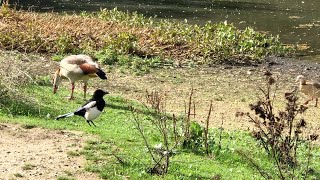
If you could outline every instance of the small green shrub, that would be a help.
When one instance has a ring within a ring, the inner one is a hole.
[[[66,56],[63,54],[53,54],[55,55],[51,56],[51,59],[54,61],[60,61]]]
[[[56,179],[61,180],[75,180],[75,178],[67,176],[60,176]]]
[[[28,129],[32,129],[36,127],[35,125],[30,125],[24,124],[26,125],[22,125],[23,128]]]
[[[141,27],[152,24],[153,22],[153,20],[147,18],[143,15],[136,12],[131,12],[133,13],[128,12],[124,12],[120,11],[116,8],[115,8],[111,10],[106,9],[102,9],[97,15],[100,19],[102,19],[106,21],[110,21],[120,23],[126,26],[135,27]]]
[[[196,152],[200,152],[202,148],[203,138],[203,132],[204,134],[203,128],[200,126],[201,125],[195,122],[192,122],[190,125],[190,137],[183,142],[183,147],[187,149],[191,149],[191,150]]]
[[[37,166],[30,164],[26,164],[21,168],[24,170],[31,170],[35,168]]]
[[[68,151],[67,154],[69,156],[74,156],[72,157],[76,156],[80,156],[81,155],[80,152],[74,151]]]
[[[95,55],[95,56],[98,60],[99,62],[104,64],[111,65],[117,64],[118,60],[118,55],[116,51],[108,48],[97,52]]]
[[[25,177],[23,175],[19,173],[15,173],[14,176],[20,178]]]
[[[54,44],[57,46],[55,46],[57,53],[61,54],[72,53],[76,52],[76,48],[74,47],[73,46],[73,42],[77,41],[69,34],[65,33],[63,33],[56,39]]]
[[[52,77],[49,75],[45,75],[47,76],[36,76],[34,82],[36,84],[42,86],[52,86]]]
[[[185,149],[191,150],[191,151],[199,154],[203,154],[207,153],[210,154],[216,150],[215,141],[216,137],[211,133],[214,133],[210,131],[208,137],[208,142],[207,140],[208,146],[208,152],[204,152],[206,151],[205,147],[204,134],[204,127],[202,127],[199,123],[195,122],[191,122],[190,127],[190,137],[184,140],[182,146]]]
[[[105,38],[105,43],[108,48],[113,50],[120,54],[134,54],[137,50],[137,38],[135,34],[127,32],[119,32],[119,33],[112,36],[107,36],[106,40]]]

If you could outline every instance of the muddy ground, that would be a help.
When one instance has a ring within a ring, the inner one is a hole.
[[[195,105],[195,113],[194,120],[204,122],[207,116],[211,100],[213,104],[213,109],[210,120],[210,127],[218,127],[222,126],[225,129],[241,129],[245,130],[253,128],[247,118],[241,118],[234,116],[238,112],[250,112],[249,104],[256,102],[261,95],[260,87],[264,88],[266,83],[264,73],[268,70],[272,72],[273,76],[276,80],[277,85],[275,105],[280,109],[284,108],[285,102],[284,93],[292,91],[298,84],[294,81],[298,75],[302,74],[315,81],[320,80],[320,64],[308,61],[276,58],[271,58],[265,63],[254,66],[244,66],[218,65],[214,67],[202,68],[190,68],[166,69],[156,70],[152,73],[141,76],[136,76],[114,72],[109,74],[110,78],[106,86],[102,85],[103,82],[99,82],[98,86],[107,88],[114,94],[122,96],[131,99],[136,99],[142,102],[146,102],[146,92],[158,91],[166,96],[166,108],[168,113],[185,114],[186,104],[189,100],[189,96],[192,88],[194,89],[192,101]],[[320,116],[319,109],[313,106],[315,102],[308,103],[309,110],[303,116],[308,118],[309,124],[311,129],[319,132],[320,126],[320,121],[316,118]],[[299,94],[299,102],[302,103],[306,101],[308,97],[304,96],[303,94]]]

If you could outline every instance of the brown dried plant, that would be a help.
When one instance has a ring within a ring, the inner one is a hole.
[[[211,100],[210,105],[207,118],[206,117],[206,121],[204,129],[204,140],[205,152],[208,156],[209,152],[209,146],[208,142],[209,130],[209,126],[210,118],[212,110],[212,107],[213,105]]]
[[[237,60],[250,62],[270,54],[279,55],[284,55],[289,54],[293,50],[284,46],[280,43],[278,38],[262,34],[249,29],[243,31],[236,28],[231,24],[218,24],[208,23],[204,26],[192,25],[187,23],[171,21],[158,21],[154,19],[145,17],[137,13],[127,13],[116,10],[118,9],[108,10],[104,9],[99,12],[93,13],[67,14],[49,13],[37,13],[11,9],[3,5],[0,9],[0,48],[7,50],[17,50],[21,52],[31,52],[56,54],[77,53],[82,53],[93,54],[110,49],[122,55],[135,55],[141,57],[158,57],[164,59],[174,59],[179,66],[186,65],[187,61],[192,60],[196,63],[203,64],[225,60],[230,61]],[[242,43],[247,41],[254,42],[247,46],[238,46],[238,43]],[[236,37],[237,41],[224,35],[226,31]],[[271,48],[261,47],[267,41]]]
[[[250,104],[250,108],[256,115],[252,115],[249,113],[240,113],[237,115],[246,115],[254,125],[255,128],[252,132],[253,137],[259,142],[268,154],[270,158],[274,161],[277,168],[277,175],[279,179],[294,178],[294,172],[298,165],[297,151],[299,146],[304,139],[303,135],[307,124],[304,118],[298,118],[298,115],[302,115],[307,109],[307,107],[298,104],[297,92],[294,91],[285,93],[286,105],[285,109],[278,112],[275,108],[274,103],[276,88],[276,81],[268,70],[265,74],[266,80],[266,87],[264,88],[258,87],[262,95],[256,103]],[[243,153],[239,153],[242,155],[254,165],[264,177],[269,178],[273,176],[262,170],[263,168],[259,167],[253,160]]]
[[[162,46],[168,46],[166,45],[162,45],[158,40],[151,37],[151,35],[155,31],[148,27],[129,27],[125,24],[99,18],[99,16],[91,15],[84,16],[76,14],[69,15],[67,16],[56,13],[46,13],[42,14],[33,12],[19,11],[6,7],[2,7],[0,10],[0,28],[1,32],[0,39],[0,48],[7,50],[17,50],[21,52],[54,53],[77,53],[74,51],[92,53],[92,51],[98,51],[111,45],[116,46],[120,42],[116,42],[122,35],[136,37],[133,39],[139,48],[125,53],[131,53],[146,57],[146,54],[157,55],[161,56],[163,54],[174,55],[178,47],[172,46],[165,51],[160,51]],[[116,51],[119,47],[115,47]]]

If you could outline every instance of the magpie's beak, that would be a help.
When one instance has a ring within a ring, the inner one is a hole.
[[[110,94],[109,93],[108,91],[104,91],[105,96],[106,94]]]

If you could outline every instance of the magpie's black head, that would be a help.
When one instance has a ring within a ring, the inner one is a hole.
[[[98,89],[94,92],[93,97],[94,98],[102,98],[104,95],[109,94],[109,93],[110,92],[106,91],[100,89]]]

